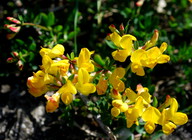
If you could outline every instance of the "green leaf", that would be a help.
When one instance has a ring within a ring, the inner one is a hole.
[[[68,79],[68,80],[72,81],[73,80],[75,75],[73,74],[69,76]]]
[[[15,41],[20,45],[23,45],[24,43],[24,41],[20,39],[16,39]]]
[[[33,60],[35,56],[33,52],[29,52],[29,62]]]
[[[94,61],[100,65],[103,66],[105,65],[105,62],[104,61],[99,54],[95,54],[94,57]]]
[[[71,52],[70,57],[71,60],[75,59],[74,58],[74,52]]]
[[[47,17],[47,26],[51,26],[55,24],[55,16],[53,12],[50,12]]]
[[[118,47],[114,45],[115,44],[111,41],[105,40],[106,44],[111,48],[114,49],[118,49]]]
[[[58,32],[62,31],[63,27],[62,25],[58,25],[54,27],[54,32]]]
[[[63,76],[62,78],[62,84],[64,85],[66,82],[66,80]]]
[[[48,26],[48,16],[44,13],[40,13],[40,17],[41,21],[40,24],[42,24]]]

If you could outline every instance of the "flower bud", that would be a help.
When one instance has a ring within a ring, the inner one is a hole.
[[[111,24],[109,27],[109,29],[112,31],[110,32],[115,32],[116,30],[116,28],[114,24]]]
[[[18,57],[18,53],[16,52],[12,52],[12,54],[16,57]]]
[[[11,63],[15,61],[16,60],[12,57],[9,57],[7,60],[8,63]]]
[[[12,22],[17,24],[21,24],[22,23],[18,20],[12,17],[7,17],[7,21],[8,20]]]
[[[20,71],[21,70],[23,69],[23,64],[21,60],[20,59],[17,63],[17,65]]]

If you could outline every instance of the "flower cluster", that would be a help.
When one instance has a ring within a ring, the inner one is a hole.
[[[40,54],[42,57],[42,65],[40,66],[41,70],[40,70],[35,73],[33,73],[33,76],[29,77],[27,81],[27,85],[29,89],[29,93],[36,97],[40,96],[48,92],[49,91],[56,91],[52,96],[44,95],[47,100],[46,111],[48,112],[52,112],[56,110],[59,106],[60,99],[67,105],[71,103],[73,100],[74,96],[77,92],[78,91],[84,95],[88,95],[95,92],[96,88],[94,84],[90,83],[91,79],[89,72],[91,72],[94,70],[94,66],[91,62],[90,57],[93,52],[91,52],[86,48],[82,48],[79,57],[70,59],[65,56],[64,57],[64,53],[65,49],[63,45],[59,44],[58,44],[51,49],[49,48],[43,48],[40,50]]]
[[[137,41],[136,37],[133,36],[129,34],[120,34],[120,31],[117,30],[114,25],[111,25],[110,28],[112,32],[112,33],[107,36],[107,39],[112,41],[117,47],[117,50],[113,51],[112,54],[113,57],[115,61],[123,62],[128,58],[126,57],[130,56],[131,64],[131,69],[133,73],[135,73],[140,76],[144,76],[145,74],[144,67],[153,68],[157,65],[155,64],[160,64],[167,63],[170,59],[171,58],[167,55],[163,54],[163,53],[167,48],[167,43],[163,42],[159,48],[156,46],[154,46],[156,43],[158,39],[158,30],[155,30],[152,38],[144,44],[144,46],[136,48],[134,45],[133,41]]]
[[[126,77],[125,76],[128,70],[127,68],[117,67],[113,64],[108,68],[104,67],[105,63],[98,64],[91,59],[91,56],[95,51],[90,51],[86,48],[82,48],[77,58],[71,52],[71,58],[68,54],[67,58],[64,54],[65,50],[64,45],[58,44],[52,48],[43,48],[39,51],[42,58],[42,65],[40,66],[40,70],[33,74],[33,76],[29,77],[27,81],[27,85],[29,89],[30,94],[36,97],[44,95],[47,100],[46,109],[47,112],[54,112],[59,106],[61,100],[64,104],[69,105],[74,99],[77,93],[87,96],[92,93],[96,93],[99,95],[108,96],[112,99],[111,108],[111,115],[118,118],[119,115],[125,115],[128,129],[134,124],[139,125],[140,121],[146,122],[144,126],[147,133],[153,133],[157,124],[162,126],[162,129],[165,134],[171,134],[178,125],[184,125],[188,120],[187,115],[178,111],[177,113],[178,107],[177,99],[169,97],[168,95],[166,101],[157,108],[152,105],[152,97],[149,93],[148,88],[142,86],[141,84],[137,85],[137,94],[130,88],[125,88],[128,86],[125,82]],[[138,40],[132,35],[128,34],[124,34],[124,28],[122,24],[119,32],[113,24],[109,28],[111,29],[112,33],[107,36],[107,39],[112,41],[116,47],[116,50],[112,52],[112,56],[116,61],[125,62],[129,57],[130,61],[130,67],[132,72],[139,76],[144,76],[145,74],[144,67],[153,69],[158,64],[167,63],[170,59],[169,55],[163,54],[167,47],[167,45],[164,41],[159,48],[155,45],[158,39],[158,32],[156,29],[152,38],[140,47],[135,47],[134,42]],[[45,94],[50,91],[53,91],[51,95]],[[99,70],[95,67],[99,66]],[[109,91],[109,95],[105,93]]]
[[[127,127],[129,128],[134,124],[139,125],[139,118],[142,121],[146,122],[144,126],[145,130],[150,134],[154,132],[157,123],[158,124],[162,126],[162,128],[163,132],[168,135],[168,134],[172,133],[177,126],[177,125],[181,125],[185,124],[188,120],[188,118],[186,114],[179,112],[177,112],[178,108],[178,103],[176,99],[169,96],[167,96],[165,103],[164,103],[158,108],[152,106],[151,104],[152,100],[147,88],[139,84],[138,86],[137,84],[137,93],[135,93],[132,89],[128,88],[125,90],[122,98],[115,98],[112,102],[113,107],[111,110],[112,117],[113,116],[117,118],[122,111],[126,117]]]

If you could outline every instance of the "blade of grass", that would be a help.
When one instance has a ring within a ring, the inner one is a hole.
[[[74,34],[75,32],[74,39],[74,52],[75,56],[77,56],[77,52],[78,48],[77,43],[77,24],[78,20],[77,22],[78,18],[78,0],[76,0],[75,3],[75,10],[74,23]]]

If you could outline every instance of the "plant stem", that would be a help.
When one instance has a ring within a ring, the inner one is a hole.
[[[77,26],[78,12],[78,0],[76,0],[75,9],[74,23],[74,53],[76,57],[77,55]]]
[[[31,26],[35,26],[46,31],[50,31],[51,30],[46,27],[41,25],[40,25],[32,23],[25,23],[21,24],[24,26],[28,25]]]

